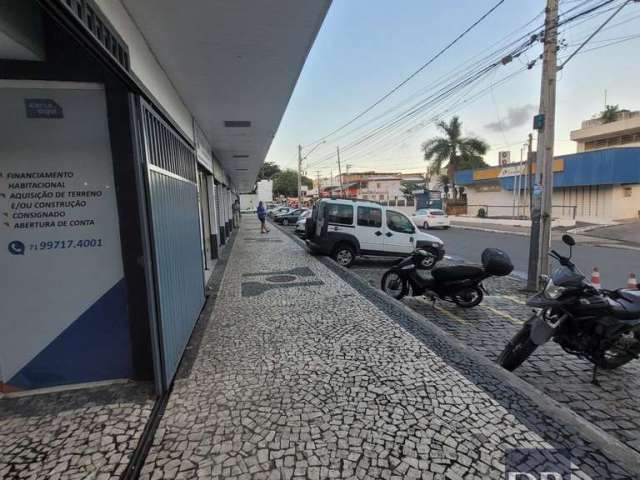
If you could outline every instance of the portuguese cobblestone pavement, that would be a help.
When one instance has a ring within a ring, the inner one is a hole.
[[[99,480],[118,479],[127,466],[153,408],[153,388],[147,384],[115,384],[115,385],[22,397],[0,398],[0,479],[30,479],[34,480],[91,479]]]
[[[446,350],[437,339],[420,338],[419,326],[412,332],[402,326],[407,319],[385,311],[275,228],[268,236],[283,242],[256,242],[255,221],[243,219],[214,307],[188,375],[178,377],[141,474],[141,479],[184,478],[275,479],[303,478],[464,479],[504,478],[504,453],[513,448],[544,448],[549,457],[561,462],[561,448],[570,451],[577,478],[632,478],[570,428],[560,427],[488,370],[471,365],[459,352]]]
[[[520,377],[636,450],[640,451],[640,388],[640,361],[636,360],[617,370],[599,372],[600,387],[591,383],[592,366],[590,362],[567,354],[556,343],[548,343],[541,348],[514,373]],[[521,323],[531,315],[531,309],[523,305],[528,295],[522,292],[524,283],[512,277],[492,278],[485,282],[490,294],[478,308],[466,310],[445,302],[437,302],[435,308],[430,300],[406,297],[403,302],[432,322],[492,360],[496,359],[506,344],[521,327]],[[380,285],[380,279],[391,261],[375,259],[360,260],[353,270],[377,289]]]

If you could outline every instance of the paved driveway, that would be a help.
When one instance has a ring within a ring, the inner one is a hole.
[[[556,449],[566,449],[584,478],[631,478],[573,428],[559,425],[502,378],[492,366],[474,363],[442,337],[432,335],[427,325],[392,306],[387,310],[309,254],[276,228],[268,235],[260,235],[254,220],[243,219],[209,323],[203,330],[195,360],[187,375],[177,379],[141,477],[146,478],[348,478],[471,479],[503,478],[505,453],[515,448],[543,449],[552,462],[564,462],[567,456]],[[537,464],[533,457],[526,456],[530,467]]]

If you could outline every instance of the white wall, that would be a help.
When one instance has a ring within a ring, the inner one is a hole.
[[[126,9],[119,0],[95,0],[102,13],[106,16],[129,47],[130,65],[131,69],[173,119],[187,137],[193,139],[192,115],[180,97],[149,47],[145,39],[128,13]],[[168,36],[173,33],[167,32]]]
[[[257,208],[259,201],[258,195],[253,193],[249,194],[240,194],[240,210],[254,210]]]

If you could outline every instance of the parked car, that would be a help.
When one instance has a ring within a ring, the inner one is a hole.
[[[313,210],[305,210],[300,216],[297,222],[296,221],[295,233],[301,236],[305,235],[306,229],[306,225],[307,219],[311,217],[312,211]]]
[[[293,208],[286,206],[277,206],[277,207],[270,209],[267,211],[267,215],[271,218],[273,218],[277,215],[284,214],[294,210]]]
[[[440,227],[446,229],[450,228],[450,221],[448,216],[443,210],[437,209],[419,209],[413,215],[413,220],[415,224],[425,229]]]
[[[308,210],[306,209],[296,209],[288,212],[274,216],[274,221],[281,224],[285,226],[292,224],[295,224],[298,220],[301,214]]]
[[[309,249],[314,252],[332,256],[341,266],[349,267],[358,255],[366,255],[404,257],[410,255],[417,247],[431,252],[435,262],[444,257],[444,244],[439,238],[420,231],[412,220],[405,214],[374,202],[354,199],[323,199],[314,206],[312,215],[306,222],[306,241]]]

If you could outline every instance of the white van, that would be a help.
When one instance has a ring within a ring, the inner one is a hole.
[[[434,263],[444,256],[443,242],[438,238],[420,231],[408,216],[394,209],[374,202],[354,199],[323,199],[314,206],[312,215],[306,222],[306,241],[309,249],[313,252],[332,256],[340,264],[346,267],[350,266],[358,255],[393,256],[402,257],[410,254],[417,248],[422,248],[431,252],[434,257]]]

